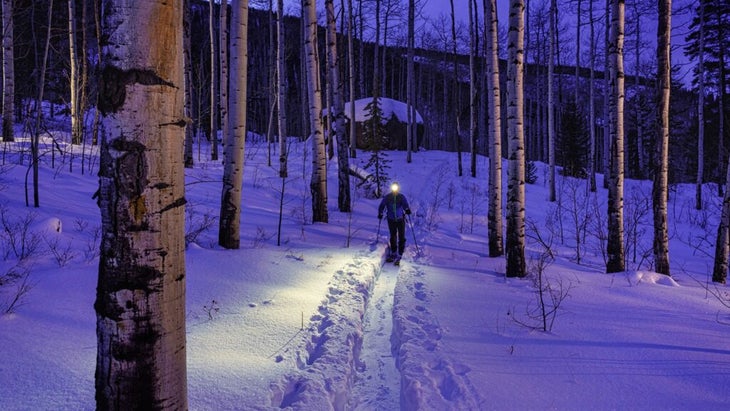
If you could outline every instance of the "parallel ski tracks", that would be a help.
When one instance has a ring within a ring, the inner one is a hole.
[[[363,326],[363,341],[360,356],[360,362],[355,380],[351,404],[353,410],[368,410],[379,409],[398,410],[400,406],[400,376],[392,350],[391,339],[393,323],[393,310],[394,292],[398,277],[400,267],[395,266],[391,263],[385,263],[381,270],[372,290],[370,299],[365,312]]]

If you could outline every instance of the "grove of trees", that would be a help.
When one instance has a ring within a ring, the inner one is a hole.
[[[625,178],[653,180],[653,269],[670,276],[667,204],[673,183],[697,184],[696,209],[707,207],[701,188],[711,183],[723,200],[715,247],[713,282],[725,284],[730,260],[730,155],[726,129],[727,59],[730,0],[671,1],[611,0],[509,0],[508,15],[500,17],[497,0],[468,0],[468,22],[457,22],[454,0],[445,14],[424,15],[425,0],[305,0],[288,11],[283,2],[238,0],[205,2],[201,0],[2,0],[3,66],[2,132],[3,150],[22,135],[35,135],[31,163],[38,166],[37,138],[50,128],[67,130],[70,145],[100,147],[98,200],[101,211],[102,235],[96,308],[98,327],[97,402],[99,408],[185,408],[185,358],[184,169],[200,161],[200,144],[210,144],[213,161],[222,142],[224,170],[219,223],[219,245],[238,249],[246,139],[267,139],[270,153],[276,152],[283,191],[288,168],[287,139],[307,140],[311,148],[311,223],[328,224],[327,162],[337,151],[339,212],[352,212],[349,162],[356,154],[353,122],[347,124],[345,103],[370,97],[370,122],[363,125],[379,196],[386,160],[381,152],[384,133],[380,97],[408,102],[407,162],[418,162],[418,150],[447,150],[455,153],[453,172],[462,175],[462,148],[468,147],[470,176],[489,181],[488,238],[489,256],[506,258],[505,275],[525,278],[525,208],[525,185],[531,183],[530,163],[548,163],[549,203],[562,201],[555,188],[556,174],[585,180],[586,192],[607,189],[606,273],[625,271],[627,262],[623,188]],[[672,63],[672,30],[678,15],[688,24],[682,50],[691,71]],[[426,135],[419,147],[414,125],[416,110],[424,115]],[[68,114],[68,123],[52,125],[43,113],[60,111]],[[489,157],[488,174],[477,167],[477,153]],[[84,154],[69,163],[91,171]],[[655,34],[642,29],[645,21],[658,22]],[[507,188],[502,190],[502,160],[506,161]],[[604,174],[603,189],[596,181],[596,174]],[[36,191],[35,208],[42,204]]]

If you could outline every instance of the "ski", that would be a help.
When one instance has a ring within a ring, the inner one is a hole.
[[[393,262],[395,266],[399,266],[400,264],[401,257],[399,256],[400,257],[396,257]]]

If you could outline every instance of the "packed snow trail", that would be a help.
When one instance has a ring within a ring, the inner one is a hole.
[[[356,375],[351,401],[351,406],[347,409],[358,410],[397,410],[400,406],[400,375],[393,356],[391,344],[393,303],[395,286],[398,278],[399,269],[391,263],[384,263],[375,282],[365,314],[363,325],[363,341],[360,356],[361,367]]]
[[[363,320],[371,293],[380,268],[382,252],[376,253],[363,251],[356,254],[352,260],[344,263],[342,267],[334,273],[328,284],[328,292],[315,314],[310,317],[310,322],[302,334],[302,338],[296,346],[281,353],[279,361],[293,362],[296,369],[271,384],[270,389],[271,406],[275,409],[282,408],[297,410],[329,409],[338,410],[345,410],[350,400],[355,375],[362,366],[360,355],[363,339]]]
[[[435,313],[429,308],[434,292],[428,288],[425,279],[427,273],[416,263],[407,263],[401,268],[399,278],[394,294],[393,327],[393,338],[396,349],[397,362],[401,372],[401,408],[407,410],[476,410],[485,408],[479,405],[479,395],[467,375],[471,369],[450,357],[442,344],[443,330]]]

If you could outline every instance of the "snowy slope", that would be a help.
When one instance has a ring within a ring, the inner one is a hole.
[[[528,256],[533,272],[546,243],[555,257],[541,270],[553,289],[565,292],[549,332],[539,331],[534,279],[505,279],[503,259],[486,257],[486,159],[479,158],[479,179],[455,176],[455,153],[419,152],[408,165],[402,152],[390,152],[392,179],[398,179],[415,212],[408,230],[408,250],[401,268],[381,267],[386,229],[377,236],[376,201],[357,196],[352,216],[336,211],[336,163],[330,163],[330,224],[309,224],[307,145],[294,145],[285,193],[281,246],[276,246],[280,180],[266,162],[266,146],[251,144],[247,148],[241,250],[223,250],[215,245],[217,225],[203,231],[187,251],[188,387],[191,410],[322,409],[391,410],[397,403],[401,409],[725,409],[730,398],[730,350],[727,343],[730,310],[706,290],[717,218],[717,198],[702,212],[692,209],[692,187],[679,186],[670,199],[672,279],[654,273],[644,256],[651,246],[651,214],[641,207],[651,184],[627,181],[627,214],[636,216],[637,252],[626,273],[604,275],[599,219],[590,218],[578,262],[573,220],[605,211],[605,192],[587,198],[582,187],[560,178],[561,205],[545,203],[546,191],[541,182],[527,186],[528,218],[538,229],[528,228]],[[36,253],[25,262],[33,288],[14,313],[0,317],[0,410],[94,409],[95,317],[93,307],[98,259],[94,254],[99,212],[92,197],[98,181],[93,173],[70,172],[67,162],[52,170],[47,162],[42,169],[41,209],[25,208],[23,188],[25,165],[6,168],[0,177],[0,201],[10,222],[33,214],[32,232],[43,238]],[[217,215],[222,167],[219,163],[203,162],[187,172],[188,232]],[[18,264],[5,242],[1,246],[0,275]],[[63,266],[49,249],[68,249],[72,257]],[[717,289],[727,304],[726,288]]]

